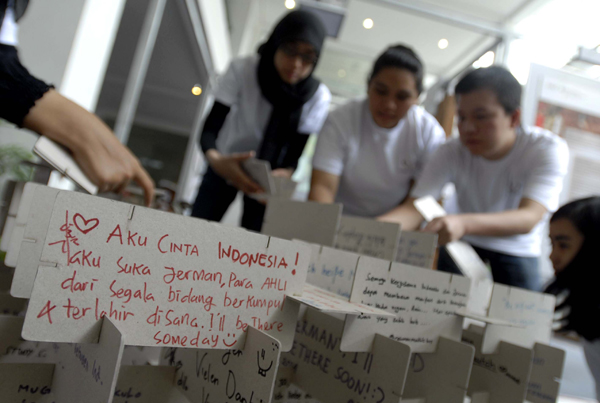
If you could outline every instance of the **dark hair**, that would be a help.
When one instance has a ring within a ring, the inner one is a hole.
[[[373,78],[383,69],[389,67],[405,69],[412,73],[415,79],[417,90],[419,94],[422,92],[424,71],[422,62],[412,48],[399,44],[387,48],[377,59],[374,64],[368,82],[370,83]]]
[[[594,196],[573,201],[562,206],[553,214],[550,220],[551,222],[562,218],[567,219],[572,222],[575,227],[582,233],[584,237],[589,237],[595,234],[600,234],[600,196]]]
[[[498,66],[492,66],[485,68],[480,68],[472,71],[463,76],[456,86],[455,91],[455,95],[467,94],[480,89],[488,89],[495,93],[499,103],[501,104],[507,114],[511,114],[520,108],[522,88],[520,84],[514,76],[505,68]]]

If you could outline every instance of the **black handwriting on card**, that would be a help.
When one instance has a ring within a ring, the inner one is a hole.
[[[265,356],[266,353],[264,349],[262,349],[260,354],[260,356],[258,350],[257,352],[257,356],[258,372],[262,377],[266,377],[268,372],[271,368],[273,364],[273,361],[271,360],[268,367],[266,368],[262,367],[261,364],[261,358],[262,358],[263,365],[266,361]]]

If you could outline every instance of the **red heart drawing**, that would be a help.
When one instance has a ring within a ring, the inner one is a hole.
[[[78,213],[74,215],[73,220],[74,224],[78,230],[84,234],[86,234],[95,228],[99,225],[99,220],[96,218],[94,218],[87,220],[80,214]],[[80,219],[79,223],[78,219]]]

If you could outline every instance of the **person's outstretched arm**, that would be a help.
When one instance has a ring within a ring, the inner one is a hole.
[[[150,206],[154,196],[154,182],[138,160],[127,147],[120,143],[109,127],[95,115],[51,89],[38,99],[23,120],[23,127],[27,128],[57,142],[70,150],[75,160],[92,182],[98,186],[100,192],[120,192],[132,181],[138,183],[144,191],[146,205]]]

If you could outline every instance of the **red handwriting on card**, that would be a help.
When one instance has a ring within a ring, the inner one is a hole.
[[[78,230],[84,234],[86,234],[91,231],[99,225],[99,221],[97,218],[93,218],[86,220],[81,214],[77,213],[73,217],[73,221],[75,226]]]
[[[79,241],[77,237],[73,234],[71,228],[74,225],[69,223],[69,212],[67,209],[66,214],[66,218],[65,223],[60,227],[60,231],[64,233],[64,240],[57,241],[49,244],[50,246],[58,244],[62,244],[62,253],[67,254],[67,264],[69,264],[71,256],[70,249],[70,244],[72,243],[75,245],[79,246]]]

